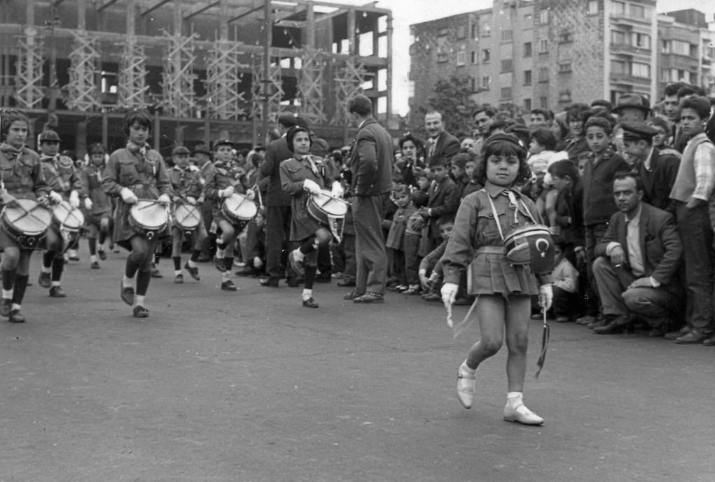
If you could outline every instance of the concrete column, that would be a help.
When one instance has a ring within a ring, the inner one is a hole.
[[[77,159],[82,159],[87,152],[87,121],[81,121],[76,124],[75,143],[75,154]]]

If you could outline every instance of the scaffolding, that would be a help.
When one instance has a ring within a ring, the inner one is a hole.
[[[17,72],[16,76],[14,97],[19,107],[30,109],[37,107],[41,104],[44,96],[44,92],[42,87],[43,77],[43,41],[36,28],[30,26],[25,29],[25,35],[18,38],[18,58],[16,66]]]
[[[213,49],[209,53],[206,86],[207,91],[206,100],[209,113],[209,117],[224,120],[236,119],[247,114],[242,105],[246,102],[244,93],[237,91],[242,77],[240,72],[242,68],[247,68],[248,66],[240,62],[241,51],[239,43],[223,40],[217,40]]]
[[[136,38],[131,35],[123,45],[124,47],[121,55],[120,68],[118,74],[118,99],[117,103],[119,107],[129,109],[146,107],[147,103],[146,98],[149,88],[146,84],[146,58],[144,47],[137,45]]]
[[[302,116],[312,124],[324,124],[327,120],[324,111],[324,96],[323,92],[324,86],[324,73],[326,66],[326,62],[321,50],[305,48],[302,60],[302,67],[299,74],[299,78],[298,89],[300,98],[301,112]]]
[[[348,109],[348,101],[357,94],[362,93],[362,86],[366,81],[369,75],[361,63],[354,57],[350,57],[344,62],[344,66],[338,70],[335,78],[336,86],[336,109],[333,123],[340,125],[350,125],[350,115]]]
[[[66,103],[71,109],[86,112],[91,111],[100,107],[97,85],[95,83],[95,76],[100,56],[96,48],[97,40],[89,35],[86,30],[72,31],[74,38],[73,49],[69,55],[71,66],[69,73],[70,81],[67,87],[68,94]]]
[[[192,117],[197,107],[193,84],[196,76],[192,71],[197,59],[194,53],[196,35],[186,36],[178,36],[164,32],[167,43],[168,52],[164,65],[164,71],[162,77],[162,87],[164,99],[162,105],[168,114],[175,117]]]
[[[252,69],[253,80],[252,87],[252,108],[251,112],[254,122],[263,120],[262,103],[266,95],[268,100],[268,118],[269,122],[276,122],[280,111],[280,105],[284,92],[282,86],[282,75],[281,68],[279,64],[269,66],[269,78],[264,80],[263,71],[263,64],[261,60],[254,55]]]

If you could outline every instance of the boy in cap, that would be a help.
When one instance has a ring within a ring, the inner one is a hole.
[[[86,222],[88,229],[88,242],[92,269],[101,269],[96,256],[103,260],[107,259],[104,244],[109,233],[110,225],[111,201],[102,189],[102,172],[106,163],[106,152],[103,144],[93,144],[89,149],[88,164],[81,170],[80,177]],[[96,244],[99,237],[99,246]]]
[[[39,137],[40,157],[43,176],[52,190],[62,196],[63,200],[68,200],[73,209],[79,209],[80,205],[81,182],[73,161],[68,157],[59,155],[60,137],[56,132],[47,130],[41,133]],[[64,252],[66,248],[76,246],[78,236],[70,236],[66,241],[57,223],[52,223],[49,229],[54,230],[57,236],[58,243],[54,246],[48,245],[43,257],[43,261],[38,281],[39,285],[44,288],[49,288],[49,295],[53,297],[62,298],[67,296],[61,287],[61,278],[64,268]],[[70,259],[77,260],[76,253]]]
[[[200,169],[196,166],[192,166],[189,161],[189,150],[183,146],[176,146],[172,152],[173,168],[168,171],[174,194],[174,208],[179,204],[186,204],[198,213],[203,200],[202,193],[205,182],[200,173]],[[190,258],[184,267],[194,280],[200,280],[198,267],[196,263],[201,253],[201,248],[207,235],[202,219],[195,230],[188,236],[193,250]],[[174,268],[175,283],[179,284],[183,283],[183,277],[181,261],[181,249],[185,234],[183,229],[177,224],[175,216],[172,228],[172,257]]]

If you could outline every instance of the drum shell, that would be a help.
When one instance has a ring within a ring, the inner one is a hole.
[[[75,209],[66,201],[63,201],[52,208],[52,222],[59,228],[74,233],[78,233],[81,228],[84,224],[85,219],[83,214],[79,208]]]
[[[230,221],[235,224],[251,221],[258,214],[258,208],[256,204],[242,195],[237,193],[235,193],[223,201],[221,208],[222,214]]]
[[[182,204],[177,204],[174,213],[174,225],[187,235],[191,235],[200,225],[203,222],[201,212],[200,206],[196,204],[184,203]]]
[[[50,211],[43,207],[40,207],[36,201],[25,199],[15,201],[23,207],[6,207],[2,212],[0,219],[0,224],[7,235],[11,239],[24,249],[34,249],[41,247],[52,219]],[[22,211],[20,218],[25,211],[36,213],[45,219],[39,220],[42,222],[36,223],[36,228],[31,230],[29,226],[18,226],[9,219],[10,212],[15,210]]]
[[[347,212],[347,203],[341,200],[333,199],[329,192],[330,191],[323,191],[322,194],[313,194],[308,197],[306,203],[306,210],[312,218],[321,224],[326,225],[330,225],[330,217],[344,219]],[[327,196],[328,196],[327,202],[322,204],[318,201]],[[328,205],[333,209],[328,209]]]
[[[157,209],[151,212],[160,213],[157,219],[144,219],[142,212],[143,209],[149,209],[155,207],[152,205],[160,206],[154,201],[140,201],[130,207],[128,219],[129,224],[137,231],[153,237],[157,233],[164,231],[168,225],[168,215],[166,207],[161,206],[163,213]]]

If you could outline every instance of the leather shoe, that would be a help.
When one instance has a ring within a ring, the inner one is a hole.
[[[23,323],[26,321],[24,316],[21,313],[19,309],[13,309],[15,310],[11,310],[9,317],[9,321],[15,323]]]
[[[163,276],[160,271],[157,267],[152,267],[151,272],[151,277],[154,278],[163,278]]]
[[[99,251],[98,249],[98,254],[101,260],[105,260],[107,259],[107,255],[105,251],[100,249]]]
[[[300,286],[302,281],[299,278],[295,277],[293,278],[291,278],[287,279],[287,284],[289,287],[296,288]]]
[[[611,318],[609,322],[603,326],[594,327],[594,333],[601,334],[617,334],[623,332],[624,328],[631,321],[628,317],[624,315],[620,315],[615,317]]]
[[[303,307],[310,308],[318,308],[319,306],[317,302],[311,297],[302,302]]]
[[[337,286],[340,287],[355,287],[356,285],[355,281],[353,280],[345,280],[337,282]]]
[[[426,301],[430,302],[441,301],[442,298],[439,294],[432,292],[423,295],[422,298]]]
[[[597,320],[597,318],[591,315],[586,315],[576,319],[576,323],[582,325],[587,326],[593,323]]]
[[[344,295],[343,299],[349,301],[353,301],[363,295],[359,295],[356,291],[357,290],[354,290]]]
[[[366,293],[353,299],[353,303],[384,303],[384,296],[381,294],[373,292],[366,292]]]
[[[663,337],[665,334],[663,327],[659,326],[655,327],[652,327],[648,333],[648,337],[652,337],[655,338],[659,337]]]
[[[184,279],[183,274],[179,273],[181,274],[176,275],[174,281],[175,284],[182,284],[184,283]]]
[[[231,280],[226,280],[221,283],[221,290],[228,291],[237,291],[237,288]]]
[[[38,284],[43,288],[50,288],[51,286],[51,273],[49,272],[41,272],[38,278]]]
[[[8,317],[10,316],[11,308],[11,299],[2,299],[2,303],[0,305],[0,316],[4,317]]]
[[[712,336],[703,341],[703,345],[708,346],[715,346],[715,335]]]
[[[142,306],[138,305],[133,308],[133,316],[137,318],[147,318],[149,315],[149,310]]]
[[[123,283],[120,279],[120,296],[123,301],[127,304],[131,306],[134,302],[134,287],[124,287]]]
[[[200,280],[199,271],[198,267],[191,267],[187,262],[184,266],[184,268],[190,275],[194,280],[198,281]]]
[[[260,280],[260,285],[266,287],[278,287],[279,285],[279,280],[275,278],[268,278]]]
[[[680,329],[676,331],[666,333],[664,338],[671,340],[675,340],[680,337],[686,334],[690,331],[690,327],[686,325]]]
[[[100,269],[100,263],[99,265],[98,261],[95,261],[91,263],[91,269]]]
[[[50,297],[59,298],[64,298],[67,296],[60,286],[54,286],[50,288],[49,295]]]
[[[706,339],[710,338],[710,334],[704,333],[700,330],[696,328],[691,330],[686,334],[675,339],[675,344],[699,344],[703,343]]]

